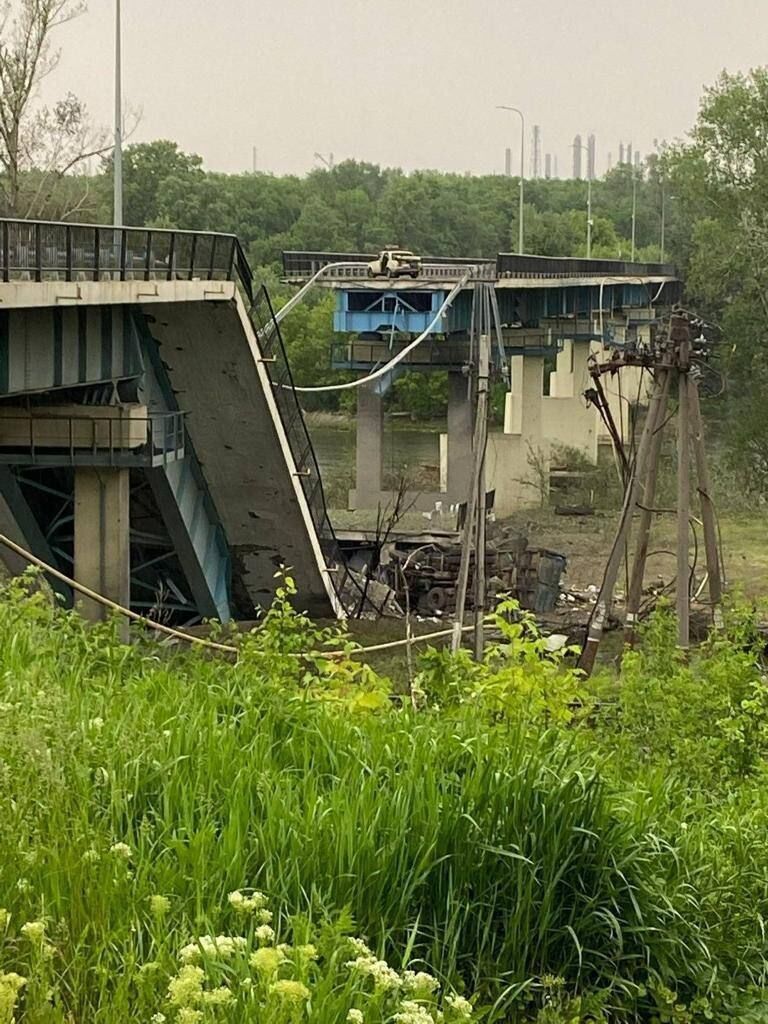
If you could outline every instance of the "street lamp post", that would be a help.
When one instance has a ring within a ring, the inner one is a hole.
[[[116,0],[115,15],[115,113],[114,136],[113,169],[113,182],[114,186],[113,201],[113,219],[115,226],[122,225],[123,216],[122,148],[122,111],[121,88],[121,0]]]
[[[519,219],[518,242],[518,251],[521,255],[524,250],[524,160],[525,138],[525,120],[522,111],[516,107],[504,105],[497,105],[497,109],[501,109],[515,113],[520,117],[521,125],[520,155],[519,198]]]
[[[636,236],[637,182],[637,177],[633,168],[631,172],[633,185],[632,194],[632,208],[631,231],[631,261],[635,261],[636,247]]]
[[[588,185],[587,192],[587,220],[586,255],[588,259],[591,258],[592,237],[592,178],[590,174],[589,162],[588,160],[587,175],[587,181]],[[577,147],[585,151],[589,155],[589,147],[583,143],[574,143],[574,148]]]
[[[665,258],[666,211],[666,203],[674,201],[679,198],[674,195],[666,195],[665,182],[661,181],[661,212],[660,235],[660,262],[663,263]]]

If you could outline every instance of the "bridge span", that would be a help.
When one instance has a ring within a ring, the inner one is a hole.
[[[251,619],[271,601],[281,565],[292,569],[301,605],[315,615],[340,614],[347,575],[327,515],[318,465],[291,380],[280,334],[266,291],[257,289],[241,246],[233,235],[24,221],[0,220],[0,530],[67,575],[133,610],[186,624],[204,617]],[[96,619],[102,610],[85,602],[83,611]]]

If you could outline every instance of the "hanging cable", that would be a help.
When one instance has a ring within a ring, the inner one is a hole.
[[[471,276],[471,271],[467,271],[452,289],[425,330],[382,367],[366,376],[353,381],[334,385],[316,386],[298,386],[285,384],[281,386],[299,393],[315,393],[354,389],[382,377],[398,364],[430,335],[443,316],[445,312],[452,304]]]

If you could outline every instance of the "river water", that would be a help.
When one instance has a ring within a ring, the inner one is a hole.
[[[439,435],[446,427],[439,423],[420,424],[401,423],[396,420],[385,420],[383,435],[383,480],[386,486],[392,486],[394,480],[404,474],[418,489],[438,490],[439,485]],[[310,424],[310,433],[320,467],[329,504],[336,507],[346,505],[344,494],[348,488],[354,486],[356,433],[354,427]]]

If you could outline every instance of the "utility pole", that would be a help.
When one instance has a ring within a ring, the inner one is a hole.
[[[694,450],[698,491],[700,498],[712,620],[715,628],[722,626],[722,579],[713,501],[704,445],[696,365],[692,364],[691,317],[681,310],[670,316],[668,329],[650,352],[620,352],[601,365],[595,363],[590,371],[598,391],[601,374],[619,372],[623,366],[643,367],[654,375],[654,388],[634,466],[627,485],[621,516],[579,664],[588,676],[592,670],[600,641],[612,606],[613,593],[634,510],[640,510],[639,528],[627,597],[625,624],[625,643],[633,643],[639,614],[652,517],[663,511],[654,507],[663,429],[668,419],[667,408],[672,381],[677,381],[678,399],[677,442],[677,489],[676,602],[679,647],[685,651],[689,644],[691,569],[689,551],[691,445]]]
[[[113,220],[115,227],[123,224],[123,187],[122,164],[122,100],[121,77],[121,0],[115,0],[115,91],[113,171],[114,192],[113,197]]]
[[[678,345],[678,396],[679,400],[677,445],[678,451],[677,492],[677,561],[676,606],[678,626],[678,644],[684,651],[689,648],[690,590],[689,537],[690,525],[690,458],[689,454],[690,428],[689,372],[690,368],[690,331],[687,323],[681,324],[673,322],[670,331],[671,340]]]
[[[478,359],[473,369],[475,375],[473,391],[476,399],[475,420],[473,435],[473,462],[462,535],[461,557],[456,590],[456,606],[451,647],[454,654],[460,648],[469,582],[471,559],[474,548],[473,603],[474,607],[474,650],[476,659],[482,658],[484,645],[483,624],[486,593],[485,575],[486,517],[485,494],[485,458],[487,441],[488,391],[492,320],[490,290],[492,285],[477,283],[474,288],[472,323],[478,343]]]
[[[521,125],[520,148],[519,204],[518,249],[518,253],[522,254],[524,251],[524,188],[525,166],[524,160],[525,144],[525,120],[522,111],[516,107],[504,105],[497,105],[497,109],[501,109],[515,113],[520,117]]]

